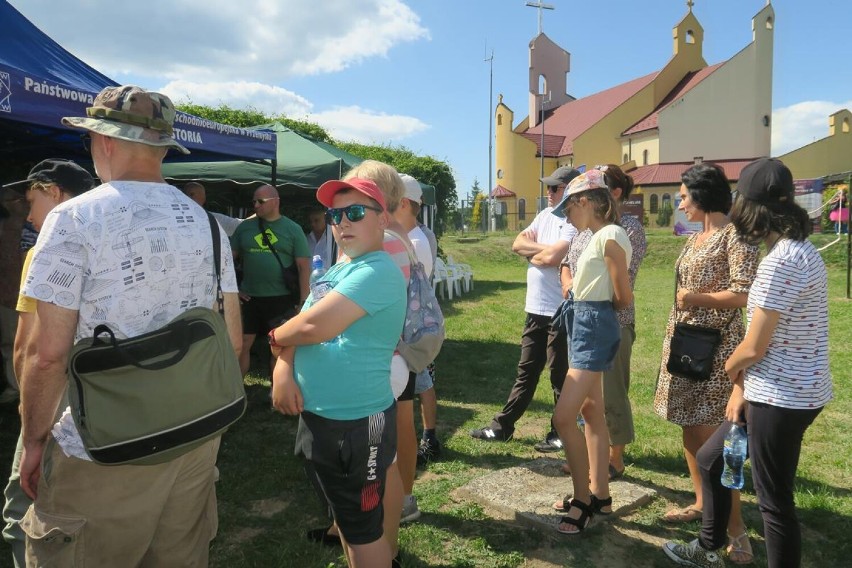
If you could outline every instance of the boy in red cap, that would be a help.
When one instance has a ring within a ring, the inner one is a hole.
[[[273,406],[284,414],[301,414],[295,452],[306,459],[306,470],[327,501],[337,522],[350,566],[390,566],[391,548],[382,535],[383,510],[381,505],[387,469],[396,453],[395,403],[389,380],[391,357],[399,339],[406,310],[406,286],[402,274],[382,246],[388,215],[381,190],[371,181],[355,178],[324,183],[317,192],[318,201],[329,208],[325,214],[339,247],[351,261],[335,264],[313,288],[300,314],[269,333],[269,343],[278,359],[273,374]]]

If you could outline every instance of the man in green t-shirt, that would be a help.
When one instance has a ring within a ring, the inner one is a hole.
[[[257,334],[265,335],[285,318],[294,315],[309,294],[310,252],[305,235],[300,226],[290,219],[280,214],[278,192],[274,186],[264,185],[256,189],[252,201],[256,217],[248,219],[239,225],[231,238],[232,248],[235,258],[241,261],[243,276],[240,288],[240,296],[242,304],[243,343],[239,358],[241,369],[244,374],[248,371],[250,360],[250,351]]]

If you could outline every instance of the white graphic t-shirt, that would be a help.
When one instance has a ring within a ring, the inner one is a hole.
[[[118,338],[134,337],[162,327],[182,312],[197,306],[214,307],[216,291],[213,257],[213,246],[208,217],[202,208],[174,187],[162,183],[118,181],[106,184],[59,205],[48,215],[34,249],[34,255],[21,294],[79,312],[75,342],[92,335],[94,328],[102,323],[108,325]],[[67,410],[52,431],[67,454],[88,460],[71,417]],[[222,291],[234,293],[238,291],[229,241],[225,233],[220,230]]]

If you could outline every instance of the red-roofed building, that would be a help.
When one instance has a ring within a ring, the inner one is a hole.
[[[646,213],[655,213],[662,200],[671,201],[677,193],[682,171],[698,160],[720,162],[734,181],[743,165],[757,157],[770,155],[774,10],[769,2],[752,18],[753,41],[726,61],[709,66],[702,56],[703,29],[690,8],[673,30],[673,56],[660,70],[579,99],[567,94],[567,75],[570,69],[570,54],[541,33],[530,44],[529,115],[514,126],[514,112],[499,98],[495,113],[496,132],[495,147],[497,184],[512,194],[497,198],[506,203],[507,225],[515,229],[523,228],[534,218],[529,213],[547,206],[539,179],[542,169],[547,174],[561,166],[619,164],[634,177],[638,194],[643,196]]]

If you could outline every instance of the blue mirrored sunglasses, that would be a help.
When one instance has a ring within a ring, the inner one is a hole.
[[[354,204],[341,208],[329,208],[324,215],[327,223],[335,226],[340,224],[345,213],[350,222],[357,222],[363,219],[366,215],[366,210],[372,210],[378,212],[382,212],[382,209],[367,205],[361,204]]]

